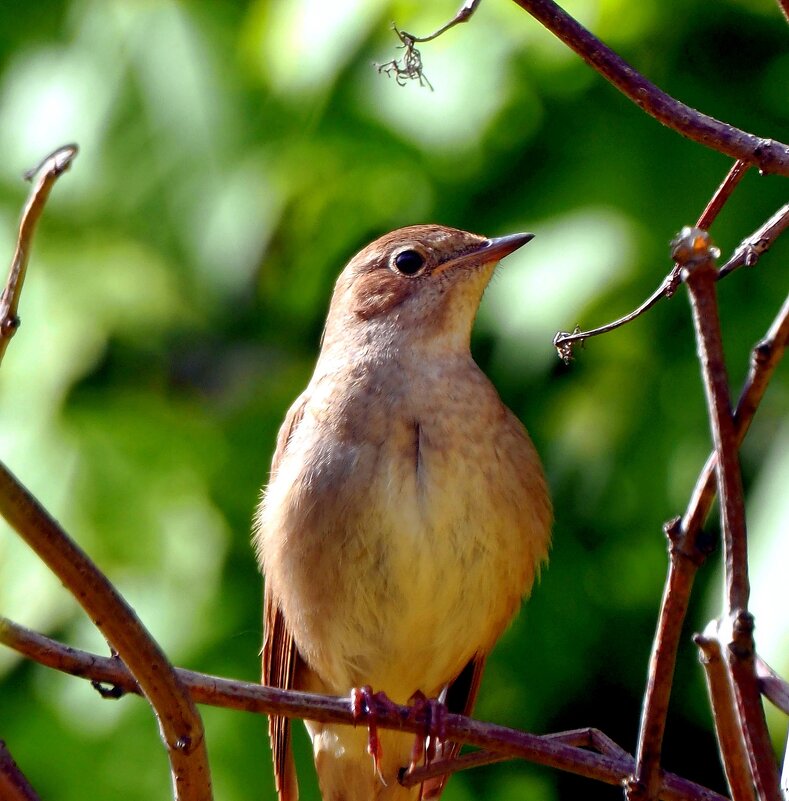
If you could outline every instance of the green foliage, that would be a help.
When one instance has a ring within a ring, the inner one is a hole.
[[[434,92],[379,77],[371,63],[390,60],[396,43],[389,21],[416,32],[434,30],[457,4],[288,1],[239,3],[97,0],[0,5],[0,252],[10,254],[24,192],[18,175],[56,145],[77,140],[82,154],[56,188],[41,225],[21,306],[23,325],[0,371],[0,455],[117,583],[177,665],[255,680],[261,636],[260,581],[249,544],[250,519],[284,412],[308,379],[334,278],[346,259],[371,238],[399,225],[435,221],[492,235],[532,229],[538,238],[503,266],[481,310],[474,351],[508,403],[526,422],[545,462],[557,509],[553,556],[531,601],[491,658],[477,712],[480,717],[540,732],[595,725],[632,750],[666,561],[661,523],[682,510],[710,445],[685,291],[624,330],[590,342],[569,368],[558,363],[550,342],[556,330],[600,324],[633,308],[658,284],[669,267],[667,242],[682,225],[693,222],[731,163],[656,124],[605,83],[512,2],[485,0],[473,21],[420,48]],[[771,0],[717,2],[569,2],[567,8],[669,93],[754,133],[781,138],[788,127],[786,29]],[[101,701],[85,681],[59,676],[0,651],[0,734],[44,798],[167,798],[167,766],[152,717],[140,700]],[[74,644],[102,651],[101,641],[74,603],[8,530],[0,531],[0,612]],[[744,452],[745,481],[753,501],[754,545],[765,553],[789,527],[789,511],[775,502],[788,476],[785,411],[789,390],[785,371],[769,392]],[[204,710],[217,799],[273,798],[264,721],[236,712]],[[789,254],[785,240],[755,270],[738,273],[720,285],[726,343],[735,388],[745,375],[748,349],[765,331],[787,288],[779,270]],[[700,668],[688,636],[684,638],[665,750],[667,768],[722,788]],[[454,777],[446,798],[618,798],[620,791],[517,762]],[[785,182],[750,174],[712,231],[725,254],[785,201]],[[687,635],[718,610],[715,557],[700,576]],[[776,580],[758,595],[757,617],[787,605],[769,558],[759,556],[753,582]],[[756,632],[768,660],[789,662],[785,617]],[[317,797],[303,741],[304,798]]]

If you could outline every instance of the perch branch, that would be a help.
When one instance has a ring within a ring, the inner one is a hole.
[[[764,173],[776,173],[789,177],[789,146],[771,139],[758,137],[698,111],[675,99],[648,80],[551,0],[513,0],[574,51],[587,63],[648,114],[663,124],[691,140],[717,151],[756,166]]]
[[[21,293],[25,278],[34,233],[51,190],[58,177],[69,168],[78,151],[77,145],[67,145],[58,149],[48,156],[35,168],[24,175],[27,180],[31,180],[38,174],[38,178],[31,190],[21,216],[18,231],[16,246],[5,287],[0,298],[0,361],[1,363],[9,343],[20,325],[18,310]]]
[[[0,739],[0,798],[6,801],[40,801],[40,798],[15,762],[5,743]]]
[[[766,801],[780,801],[779,785],[756,678],[753,657],[752,618],[747,611],[749,595],[745,510],[738,455],[738,441],[730,405],[715,287],[717,272],[714,260],[716,251],[712,246],[708,234],[700,229],[685,228],[675,242],[672,255],[681,266],[683,278],[688,285],[713,441],[717,457],[717,483],[720,502],[724,555],[726,617],[731,629],[727,657],[756,786],[760,797]]]
[[[191,697],[160,648],[133,611],[97,567],[13,475],[0,462],[0,513],[49,567],[84,608],[111,646],[132,672],[155,712],[170,761],[175,797],[181,801],[210,801],[211,785],[202,722]]]
[[[599,754],[558,741],[550,735],[539,736],[449,713],[446,717],[446,734],[449,739],[612,784],[619,784],[633,769],[633,758],[614,745],[606,748],[603,740],[597,739],[597,747],[606,753]],[[177,674],[196,702],[244,711],[352,725],[359,724],[358,713],[354,713],[349,698],[339,698],[279,689],[176,669]],[[122,692],[141,694],[139,687],[128,669],[118,658],[103,657],[68,647],[0,617],[0,642],[44,665],[77,676],[120,688]],[[727,801],[724,797],[695,783],[670,773],[663,773],[661,797],[667,801]],[[415,716],[412,708],[386,704],[374,710],[377,726],[423,734],[425,724]]]
[[[660,299],[673,297],[680,282],[680,269],[676,263],[652,295],[637,308],[626,315],[610,323],[588,331],[558,332],[554,338],[553,343],[561,358],[566,362],[572,359],[574,343],[582,343],[585,339],[612,331],[636,319],[654,306]],[[748,169],[748,165],[742,161],[736,161],[718,187],[697,221],[696,227],[708,230]]]

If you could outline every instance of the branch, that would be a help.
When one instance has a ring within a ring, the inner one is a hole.
[[[84,608],[111,646],[132,672],[156,714],[170,761],[175,797],[181,801],[211,801],[211,785],[202,722],[191,697],[164,654],[131,608],[91,560],[68,536],[0,461],[0,513],[50,568]]]
[[[756,264],[761,256],[770,248],[777,237],[789,227],[789,203],[782,207],[758,229],[752,234],[741,242],[732,256],[719,270],[718,277],[722,278],[742,266],[752,267]]]
[[[575,52],[594,69],[643,110],[663,124],[691,140],[717,151],[756,166],[764,173],[775,173],[789,177],[789,146],[774,140],[755,136],[700,112],[676,100],[648,80],[551,0],[514,0],[518,4]]]
[[[40,801],[39,797],[15,762],[5,743],[0,739],[0,797],[6,801]]]
[[[405,787],[415,786],[431,778],[446,776],[459,771],[512,759],[513,757],[490,750],[478,750],[450,759],[438,760],[425,765],[409,769],[399,781]],[[590,748],[602,754],[607,754],[616,758],[629,759],[627,752],[599,730],[592,728],[584,728],[544,735],[548,739],[583,748]]]
[[[567,363],[572,359],[574,343],[583,343],[585,339],[612,331],[636,319],[654,306],[660,299],[673,297],[680,282],[680,268],[676,263],[652,295],[637,308],[621,318],[603,326],[583,332],[577,328],[572,333],[558,332],[554,338],[553,343],[561,359]],[[742,161],[737,161],[730,169],[723,181],[718,187],[696,223],[697,228],[708,230],[748,169],[748,165]]]
[[[26,180],[31,180],[36,174],[41,173],[37,181],[31,190],[20,220],[15,251],[5,288],[0,296],[0,361],[1,363],[9,343],[19,327],[18,306],[25,277],[33,238],[37,224],[53,186],[58,177],[69,168],[78,151],[77,145],[67,145],[58,149],[44,159],[40,165],[25,174]]]
[[[686,228],[675,242],[672,255],[681,266],[683,278],[688,285],[713,441],[717,457],[717,478],[724,549],[726,617],[732,631],[726,652],[759,798],[769,801],[780,801],[780,791],[753,663],[752,618],[747,611],[749,595],[745,510],[738,455],[738,442],[730,406],[715,288],[717,272],[714,261],[716,250],[712,247],[708,234],[700,229]]]
[[[756,671],[760,686],[761,691],[773,704],[787,715],[789,715],[789,683],[781,677],[763,660],[757,654],[756,659]]]
[[[680,637],[696,572],[706,556],[706,549],[700,546],[699,536],[715,497],[715,471],[717,460],[713,451],[701,472],[684,515],[668,523],[665,528],[669,543],[670,561],[651,656],[639,734],[636,772],[627,789],[633,798],[655,798],[655,785],[660,773],[660,756]],[[774,372],[780,362],[789,341],[789,298],[788,296],[765,336],[753,349],[749,372],[739,399],[734,419],[738,447],[742,442]],[[768,688],[773,688],[759,673],[761,691],[776,703]],[[789,715],[789,699],[786,710]]]
[[[700,650],[700,658],[704,667],[719,750],[733,801],[754,801],[753,781],[742,729],[736,712],[737,706],[726,665],[722,657],[722,648],[713,624],[704,635],[697,634],[693,637]]]
[[[450,713],[446,717],[446,735],[450,740],[475,746],[612,784],[619,784],[633,769],[633,759],[614,744],[607,749],[599,743],[609,740],[603,734],[597,746],[608,753],[598,754],[558,741],[556,734],[540,736]],[[286,691],[257,684],[231,680],[176,668],[177,674],[196,702],[243,711],[353,725],[359,724],[358,713],[353,712],[350,698],[339,698],[295,691]],[[126,666],[119,659],[103,657],[65,646],[0,617],[0,641],[35,661],[55,669],[104,684],[114,685],[125,692],[140,694],[140,689]],[[726,801],[724,796],[671,773],[663,773],[661,797],[669,801]],[[424,734],[424,722],[419,720],[410,707],[394,705],[390,702],[373,710],[378,727]]]

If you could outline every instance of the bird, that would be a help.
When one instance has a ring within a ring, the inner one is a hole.
[[[255,513],[253,541],[264,580],[263,683],[273,687],[345,696],[360,687],[372,687],[401,705],[416,697],[442,700],[450,711],[471,714],[487,656],[528,594],[549,552],[553,512],[543,469],[527,431],[473,359],[470,350],[471,331],[485,289],[501,259],[530,241],[532,233],[489,238],[439,224],[407,226],[382,236],[355,255],[339,275],[332,295],[314,375],[288,412],[278,435],[269,479]],[[323,801],[407,801],[441,795],[444,777],[408,789],[397,782],[413,753],[414,734],[383,730],[373,766],[364,729],[306,720]],[[268,723],[279,801],[297,801],[298,791],[288,718],[272,715]],[[457,754],[457,744],[440,743],[439,754]]]

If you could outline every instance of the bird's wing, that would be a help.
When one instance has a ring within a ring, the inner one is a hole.
[[[275,598],[267,586],[264,592],[264,640],[262,652],[262,684],[281,689],[293,689],[297,665],[300,659],[292,634]],[[272,751],[275,782],[279,801],[298,801],[298,786],[290,739],[291,728],[289,719],[279,715],[269,715],[269,733]],[[292,434],[303,415],[306,398],[303,394],[291,407],[279,432],[272,464],[272,473],[276,472]]]
[[[445,703],[449,711],[457,714],[468,715],[472,713],[481,681],[486,659],[486,654],[479,654],[473,657],[457,677],[448,686],[445,699]],[[422,790],[422,799],[438,799],[442,792],[449,776],[440,776],[425,781]],[[440,744],[436,752],[436,759],[451,759],[458,755],[461,747],[459,743],[448,741]]]

